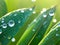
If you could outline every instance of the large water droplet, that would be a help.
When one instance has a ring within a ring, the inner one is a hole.
[[[15,38],[12,38],[11,41],[14,42],[15,42]]]
[[[37,12],[33,11],[33,15],[34,14]]]
[[[13,20],[10,20],[8,23],[9,26],[12,27],[16,24],[15,23]]]
[[[0,28],[0,34],[2,34],[2,30]]]
[[[49,14],[50,16],[54,16],[54,12],[52,11],[50,11]]]
[[[7,28],[7,24],[5,23],[4,22],[1,26],[3,27],[1,28]]]

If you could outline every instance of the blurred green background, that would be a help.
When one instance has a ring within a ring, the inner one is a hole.
[[[8,11],[10,11],[15,10],[21,8],[26,8],[36,5],[36,11],[39,12],[43,9],[41,8],[48,8],[54,5],[57,5],[56,15],[57,13],[56,17],[59,21],[60,16],[59,12],[60,8],[60,0],[37,0],[34,2],[31,1],[33,0],[5,0],[7,5]]]
[[[56,14],[55,18],[57,19],[57,23],[60,19],[60,0],[37,0],[34,2],[31,1],[33,0],[5,0],[6,4],[7,4],[8,12],[18,9],[25,8],[29,8],[35,5],[37,7],[35,8],[36,14],[33,14],[30,18],[28,22],[22,27],[22,31],[26,29],[28,25],[29,23],[30,25],[30,23],[40,12],[43,8],[49,8],[54,5],[58,6],[57,7]],[[19,35],[20,35],[22,34],[19,34],[20,32],[18,34],[18,36],[16,36],[17,40],[19,40]],[[9,44],[12,45],[14,44]],[[24,28],[24,26],[25,26],[25,27]],[[11,41],[11,43],[12,43],[12,42]]]

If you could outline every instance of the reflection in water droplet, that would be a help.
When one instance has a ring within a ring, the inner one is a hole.
[[[16,24],[15,23],[13,20],[10,20],[8,23],[9,26],[12,27]]]

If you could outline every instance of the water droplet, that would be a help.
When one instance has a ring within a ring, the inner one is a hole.
[[[15,23],[13,20],[10,20],[8,23],[9,26],[12,27],[16,24]]]
[[[2,30],[0,28],[0,34],[2,34]]]
[[[32,0],[32,2],[36,2],[36,0]]]
[[[60,23],[58,25],[60,28]]]
[[[12,38],[11,41],[14,42],[15,42],[15,38]]]
[[[58,31],[58,29],[55,30]]]
[[[24,10],[21,10],[21,13],[24,13]]]
[[[53,19],[53,22],[56,23],[58,21],[55,19]]]
[[[41,12],[42,13],[46,12],[47,9],[45,8],[43,8]]]
[[[35,32],[35,29],[31,30],[34,32]]]
[[[4,20],[2,20],[1,23],[4,23]]]
[[[45,18],[48,16],[45,14],[42,16]]]
[[[4,20],[4,18],[1,19]]]
[[[35,20],[34,18],[34,22],[37,22],[36,18]]]
[[[5,23],[4,22],[1,26],[3,27],[1,28],[7,28],[7,24]]]
[[[32,8],[28,9],[31,11],[32,11]]]
[[[33,11],[33,15],[34,14],[37,12]]]
[[[17,14],[14,14],[14,16],[17,16]]]
[[[11,39],[11,36],[9,36],[8,39]]]
[[[54,16],[54,12],[50,11],[49,14],[50,16]]]
[[[59,34],[56,34],[56,36],[59,36]]]
[[[20,19],[18,22],[19,23],[21,23]]]

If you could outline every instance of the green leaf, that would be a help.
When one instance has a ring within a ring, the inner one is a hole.
[[[38,45],[58,45],[60,41],[60,22],[59,22],[54,26],[53,27],[48,33],[41,41]],[[56,27],[56,25],[57,25],[57,26]],[[55,28],[54,29],[54,27],[55,27]]]
[[[45,10],[42,14],[39,14],[37,18],[33,20],[31,24],[29,25],[24,33],[18,42],[17,45],[28,45],[29,43],[35,36],[39,31],[38,28],[39,26],[39,30],[43,24],[49,16],[49,14],[48,16],[49,12],[52,13],[54,12],[55,8],[54,7],[50,9],[49,8],[46,12]],[[51,14],[50,16],[52,16]],[[50,11],[51,11],[52,12],[50,12]],[[46,17],[45,18],[45,16],[46,16]]]
[[[4,16],[7,12],[7,9],[6,4],[4,0],[0,0],[0,17]]]
[[[14,42],[15,40],[15,38],[14,37],[19,30],[24,24],[28,19],[32,13],[34,9],[34,7],[27,9],[19,9],[11,12],[0,18],[0,26],[1,24],[0,29],[1,30],[0,33],[1,33],[0,36],[0,41],[2,45],[7,45],[9,42],[10,41]]]
[[[46,19],[43,23],[43,24],[39,30],[34,38],[30,43],[30,45],[36,45],[41,41],[44,36],[44,35],[48,28],[54,16],[50,16],[50,14],[48,10],[48,14],[49,13],[47,18]],[[50,9],[50,11],[52,11],[54,13],[56,9],[55,5],[54,7]]]

